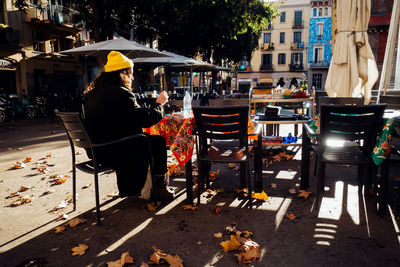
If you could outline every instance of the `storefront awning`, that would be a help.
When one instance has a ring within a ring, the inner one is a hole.
[[[15,62],[12,61],[12,60],[0,58],[0,70],[9,70],[14,71],[16,70],[16,66]]]

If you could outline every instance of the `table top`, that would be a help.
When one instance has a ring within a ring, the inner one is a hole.
[[[313,97],[311,95],[310,97],[302,98],[262,98],[250,99],[250,102],[253,103],[257,103],[274,102],[300,102],[309,101],[313,101]]]

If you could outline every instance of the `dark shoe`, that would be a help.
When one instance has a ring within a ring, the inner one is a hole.
[[[170,201],[174,199],[175,198],[175,194],[174,190],[169,188],[168,186],[164,186],[164,187],[158,189],[158,200],[161,201]]]

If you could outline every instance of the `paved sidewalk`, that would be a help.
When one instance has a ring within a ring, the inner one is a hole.
[[[63,211],[53,213],[49,212],[70,195],[72,189],[70,177],[64,184],[51,186],[51,175],[71,176],[71,151],[63,129],[55,120],[39,119],[31,121],[19,121],[0,127],[0,266],[15,266],[33,261],[39,266],[106,266],[107,262],[117,260],[123,252],[129,251],[135,260],[134,266],[140,266],[142,262],[147,262],[154,246],[168,253],[177,254],[183,261],[184,266],[240,266],[233,252],[224,252],[218,243],[230,239],[223,229],[234,222],[239,230],[254,232],[252,240],[260,245],[261,258],[250,265],[257,266],[400,266],[400,235],[398,223],[388,214],[380,218],[375,211],[373,199],[359,197],[355,169],[344,166],[327,168],[329,191],[325,193],[320,211],[311,211],[314,201],[314,194],[306,199],[290,193],[289,189],[299,189],[300,160],[277,162],[263,170],[264,190],[270,198],[265,202],[260,202],[250,211],[246,206],[246,201],[238,198],[239,172],[220,164],[212,170],[220,169],[221,176],[213,182],[212,189],[223,189],[211,197],[202,197],[202,204],[196,211],[184,210],[185,188],[184,177],[174,177],[171,183],[178,193],[177,200],[162,205],[156,212],[147,211],[143,206],[146,202],[135,197],[113,199],[107,195],[117,191],[115,173],[100,175],[100,197],[102,204],[102,227],[96,225],[93,177],[78,171],[78,193],[77,210],[72,212],[72,204]],[[15,207],[8,207],[15,198],[7,198],[10,194],[19,190],[22,185],[32,188],[20,194],[27,195],[33,200],[29,203]],[[54,228],[65,224],[70,220],[77,217],[89,220],[72,228],[68,227],[62,234],[54,234]],[[83,256],[71,256],[70,249],[83,243],[89,247]],[[46,160],[50,172],[46,174],[37,172],[37,162]],[[12,169],[13,164],[30,156],[33,161],[26,163],[26,168]],[[86,156],[84,151],[79,151],[78,159],[84,160]],[[64,213],[68,215],[68,221],[57,219]],[[293,213],[297,218],[289,220],[285,213]],[[225,233],[221,239],[214,237],[217,232]],[[400,173],[397,167],[392,169],[392,176]],[[309,192],[314,190],[315,183],[312,178]],[[213,211],[218,206],[222,211],[219,215]]]

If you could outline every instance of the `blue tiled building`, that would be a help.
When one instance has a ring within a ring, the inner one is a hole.
[[[325,82],[331,59],[332,51],[332,22],[331,18],[332,10],[332,0],[311,0],[310,3],[309,41],[308,54],[308,73],[307,78],[309,86],[314,86],[316,90],[324,90]]]

